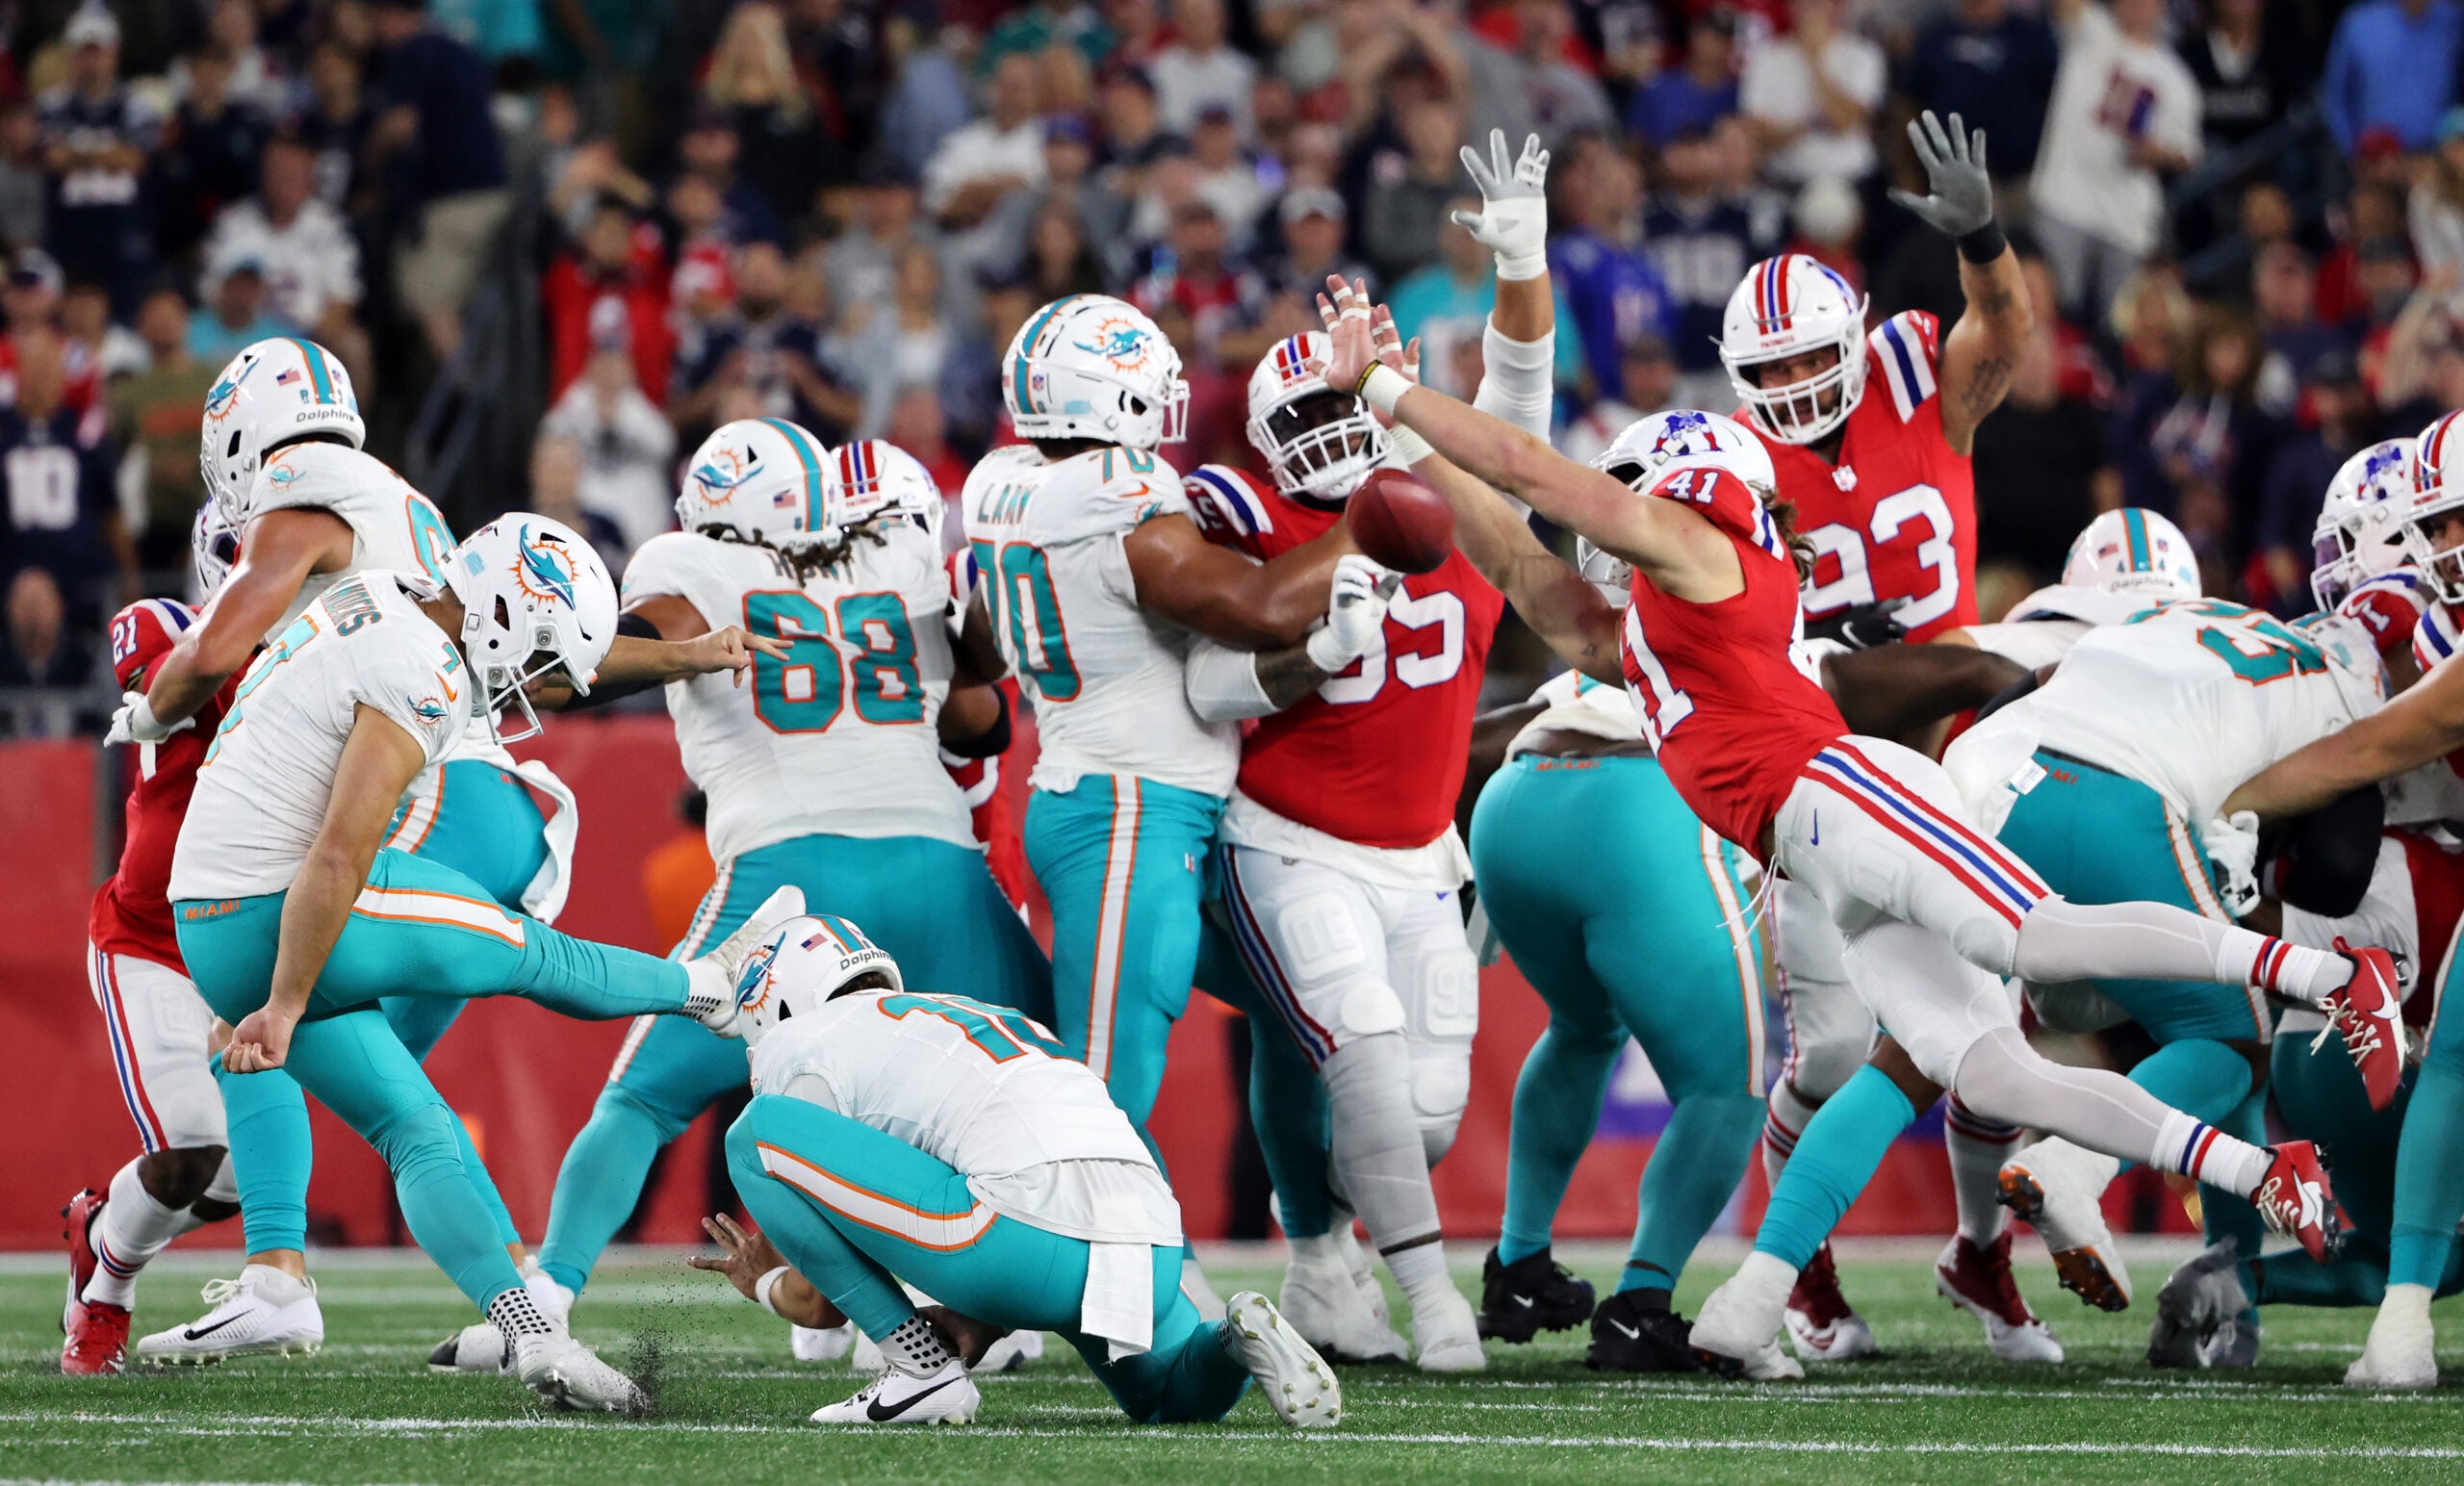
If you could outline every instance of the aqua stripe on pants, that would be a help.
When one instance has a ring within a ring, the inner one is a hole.
[[[906,1280],[955,1310],[1004,1328],[1055,1331],[1067,1339],[1134,1422],[1213,1422],[1231,1410],[1249,1381],[1247,1372],[1178,1288],[1183,1249],[1175,1244],[1152,1249],[1153,1337],[1148,1351],[1113,1363],[1107,1343],[1077,1330],[1091,1244],[996,1213],[974,1196],[963,1174],[912,1145],[817,1105],[786,1096],[757,1094],[725,1137],[731,1175],[752,1217],[787,1261],[870,1337],[887,1336],[915,1313],[898,1282]]]

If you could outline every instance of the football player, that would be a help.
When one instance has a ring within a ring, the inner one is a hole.
[[[666,693],[688,775],[709,799],[708,838],[718,876],[674,956],[687,960],[727,936],[780,886],[797,885],[810,906],[867,923],[887,950],[954,994],[1038,1013],[1050,1002],[1050,964],[988,871],[964,798],[940,760],[946,699],[961,673],[1001,720],[991,734],[948,739],[970,752],[998,753],[1007,742],[1007,718],[987,679],[998,657],[953,658],[949,588],[937,530],[942,498],[920,463],[889,444],[861,440],[832,452],[797,423],[763,418],[720,426],[689,459],[677,506],[680,530],[653,538],[634,553],[624,577],[624,607],[671,641],[687,641],[732,622],[785,644],[784,656],[757,658],[749,687],[716,675],[670,683]],[[747,1075],[743,1046],[678,1017],[642,1016],[628,1035],[590,1119],[564,1156],[540,1263],[568,1295],[580,1292],[601,1250],[633,1210],[655,1153]]]
[[[1260,1294],[1235,1294],[1222,1320],[1207,1323],[1180,1286],[1184,1241],[1178,1205],[1152,1156],[1106,1086],[1041,1024],[1013,1010],[959,996],[908,991],[899,963],[846,919],[826,915],[788,920],[744,964],[734,1000],[751,1048],[754,1099],[725,1137],[730,1172],[760,1236],[712,1220],[726,1255],[696,1260],[775,1313],[808,1328],[851,1321],[879,1343],[885,1371],[852,1397],[815,1411],[815,1422],[882,1426],[968,1422],[981,1402],[965,1363],[916,1310],[899,1282],[911,1280],[991,1329],[1055,1330],[1072,1344],[1131,1421],[1145,1423],[1216,1421],[1230,1410],[1254,1377],[1279,1420],[1301,1427],[1338,1422],[1342,1396],[1333,1372]]]
[[[1457,551],[1431,572],[1402,577],[1359,659],[1329,674],[1307,657],[1207,652],[1191,663],[1192,694],[1209,719],[1260,718],[1242,739],[1239,776],[1222,821],[1224,895],[1240,954],[1281,1025],[1316,1070],[1329,1105],[1330,1172],[1410,1301],[1418,1365],[1429,1371],[1466,1371],[1483,1365],[1477,1321],[1449,1274],[1429,1172],[1451,1143],[1469,1093],[1471,1048],[1478,1018],[1478,969],[1466,939],[1458,896],[1472,864],[1453,819],[1488,651],[1503,609],[1502,596]],[[1185,483],[1192,506],[1216,540],[1264,563],[1344,528],[1347,500],[1388,458],[1384,433],[1352,393],[1329,387],[1311,366],[1327,353],[1322,333],[1278,342],[1250,376],[1248,436],[1273,474],[1270,492],[1229,466],[1201,466]],[[1497,302],[1484,335],[1485,371],[1476,403],[1543,436],[1550,423],[1555,321],[1546,258],[1546,152],[1534,135],[1511,160],[1502,131],[1492,131],[1488,155],[1461,150],[1484,204],[1455,220],[1497,260]],[[1291,1180],[1289,1152],[1276,1196],[1295,1257],[1282,1293],[1302,1334],[1354,1360],[1395,1356],[1395,1340],[1354,1282],[1344,1247],[1351,1220],[1322,1198],[1326,1182]],[[1589,1292],[1535,1249],[1506,1284],[1550,1292],[1552,1306],[1588,1309]],[[1261,1108],[1261,1144],[1292,1143],[1289,1111]]]
[[[639,1393],[535,1306],[466,1166],[452,1115],[375,1004],[381,997],[516,994],[585,1018],[681,1012],[722,1029],[734,1021],[733,970],[769,927],[801,909],[791,889],[704,961],[684,964],[574,938],[497,905],[474,880],[436,861],[382,846],[399,800],[421,772],[455,750],[474,717],[489,723],[509,705],[536,725],[523,688],[549,677],[587,694],[616,631],[615,589],[583,538],[546,518],[513,515],[441,554],[442,585],[411,574],[366,572],[329,586],[277,636],[236,693],[201,766],[167,887],[181,953],[206,1003],[234,1028],[222,1063],[235,1085],[281,1066],[372,1144],[387,1162],[411,1233],[508,1341],[509,1371],[561,1405],[625,1411],[639,1408]],[[708,637],[673,650],[681,672],[741,671],[744,648]]]
[[[1892,199],[1957,243],[1965,312],[1945,334],[1928,313],[1907,311],[1867,331],[1865,302],[1832,269],[1801,254],[1758,263],[1731,295],[1719,347],[1745,423],[1772,456],[1778,500],[1789,506],[1813,557],[1804,602],[1810,630],[1840,627],[1874,605],[1896,606],[1890,620],[1919,641],[1975,621],[1975,515],[1970,452],[1976,427],[2002,400],[2033,323],[2028,290],[2017,260],[1995,222],[1983,131],[1968,132],[1955,113],[1945,126],[1929,111],[1907,127],[1932,189],[1923,198],[1893,189]],[[1804,885],[1783,881],[1774,891],[1783,997],[1791,1035],[1790,1054],[1770,1095],[1763,1165],[1774,1186],[1811,1113],[1861,1065],[1875,1036],[1872,1018],[1818,946],[1829,939]],[[1872,1351],[1871,1331],[1841,1295],[1827,1247],[1809,1268],[1789,1309],[1789,1335],[1803,1356],[1834,1360]],[[1993,1167],[2018,1133],[1957,1109],[1945,1134],[1963,1209],[1991,1210]]]

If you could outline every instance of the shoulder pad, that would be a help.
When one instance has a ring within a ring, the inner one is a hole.
[[[1903,423],[1911,420],[1920,406],[1937,395],[1936,370],[1938,356],[1937,322],[1931,314],[1912,309],[1889,318],[1868,335],[1869,347],[1890,396],[1896,416]]]
[[[168,599],[145,599],[123,607],[113,618],[109,627],[115,679],[123,690],[132,688],[160,657],[175,646],[180,635],[194,623],[195,613],[188,604]]]
[[[1247,474],[1227,466],[1210,464],[1201,466],[1183,478],[1182,486],[1193,519],[1211,542],[1260,555],[1258,545],[1274,529],[1269,500]]]

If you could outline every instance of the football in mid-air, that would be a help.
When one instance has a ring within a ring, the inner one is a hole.
[[[1453,549],[1454,521],[1450,507],[1427,484],[1406,472],[1396,469],[1375,470],[1347,502],[1347,521],[1355,543],[1365,555],[1384,566],[1407,574],[1425,574],[1442,565]]]

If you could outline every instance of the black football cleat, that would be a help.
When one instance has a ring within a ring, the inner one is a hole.
[[[1502,1265],[1494,1246],[1485,1257],[1483,1271],[1483,1298],[1477,1320],[1479,1337],[1513,1344],[1528,1343],[1541,1330],[1566,1330],[1582,1322],[1594,1313],[1594,1287],[1555,1263],[1546,1248],[1509,1265]]]
[[[1646,1308],[1627,1293],[1618,1293],[1602,1301],[1590,1319],[1591,1341],[1583,1364],[1592,1371],[1634,1373],[1705,1371],[1690,1345],[1691,1324],[1681,1316],[1667,1308]]]

